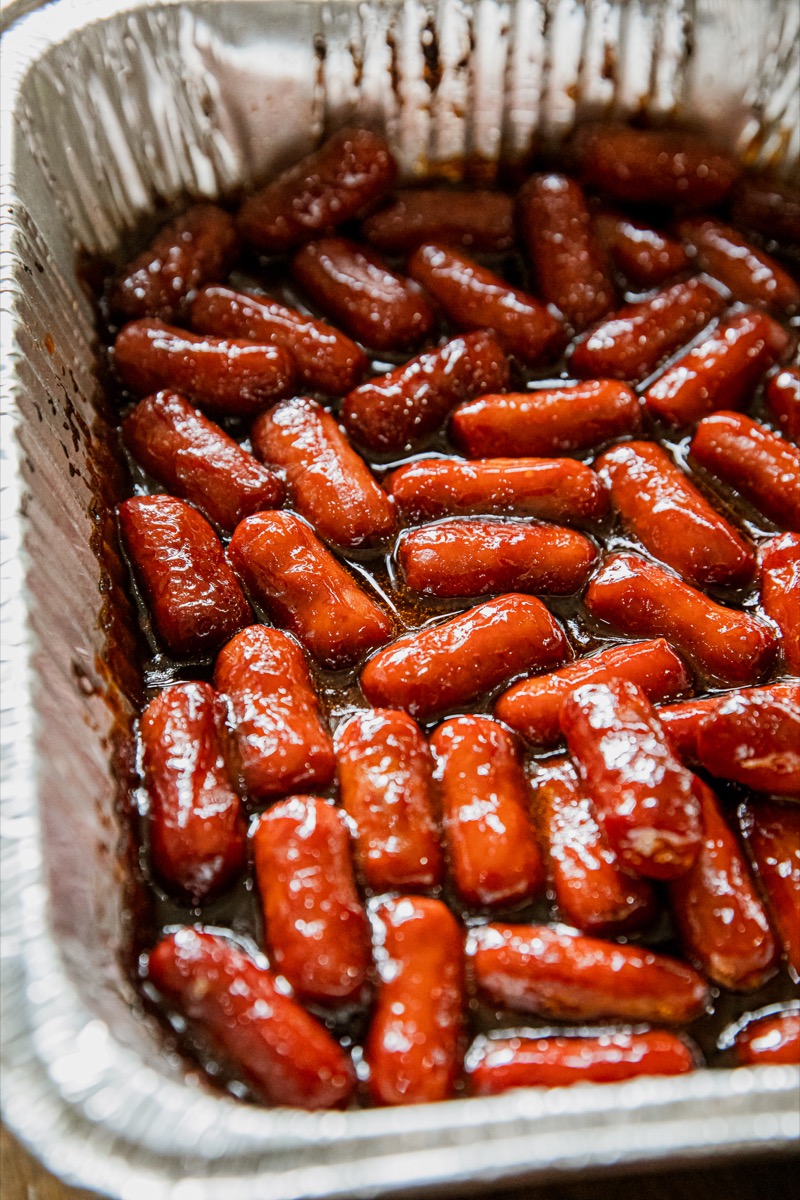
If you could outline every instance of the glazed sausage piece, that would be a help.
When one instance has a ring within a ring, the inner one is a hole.
[[[294,634],[310,654],[324,667],[335,670],[351,666],[369,651],[388,641],[393,633],[391,620],[319,541],[306,523],[291,512],[258,513],[239,524],[228,548],[232,564],[254,601],[263,607],[274,622]]]
[[[341,546],[355,547],[379,541],[389,535],[396,521],[391,503],[362,460],[351,447],[332,416],[311,399],[294,397],[276,405],[254,423],[251,434],[254,451],[258,458],[283,469],[293,506],[313,525],[320,537]]]
[[[573,137],[573,150],[579,163],[584,182],[616,199],[635,203],[698,209],[716,205],[727,196],[739,176],[740,169],[732,155],[722,148],[686,131],[633,129],[625,125],[596,123],[582,126]]]
[[[242,871],[246,862],[246,827],[239,798],[227,777],[221,734],[222,709],[209,683],[186,682],[167,687],[153,699],[143,713],[140,724],[144,780],[150,801],[149,824],[149,850],[154,869],[169,890],[176,890],[194,906],[210,896],[224,890]]]
[[[573,347],[569,357],[571,369],[580,377],[603,377],[640,383],[655,371],[662,361],[688,342],[715,316],[719,315],[725,307],[725,301],[720,293],[700,278],[677,283],[647,299],[630,304],[614,313],[588,331]]]
[[[788,343],[788,334],[767,314],[750,310],[739,313],[721,322],[707,337],[668,367],[650,386],[644,394],[645,405],[653,415],[673,426],[682,427],[692,425],[715,410],[737,408],[749,401],[755,387],[763,374],[783,353]]]
[[[656,287],[670,277],[684,270],[689,264],[688,254],[681,243],[657,230],[639,221],[621,213],[603,212],[594,221],[600,241],[610,255],[615,265],[629,283],[642,288]]]
[[[749,1022],[735,1040],[734,1053],[740,1065],[800,1065],[800,1010],[789,1010]]]
[[[466,716],[448,720],[435,730],[431,742],[442,801],[443,821],[453,882],[461,900],[471,906],[504,907],[516,905],[541,893],[545,880],[544,866],[528,813],[530,792],[520,756],[512,736],[490,717]]]
[[[732,221],[735,226],[762,234],[767,238],[800,247],[800,191],[784,182],[760,175],[742,177],[735,190],[732,205]]]
[[[699,723],[696,741],[698,763],[715,776],[737,781],[755,790],[800,799],[800,682],[792,685],[732,693],[713,706]]]
[[[433,242],[418,247],[408,264],[409,275],[433,297],[456,326],[467,330],[490,329],[507,352],[513,354],[527,366],[554,358],[566,343],[566,333],[560,321],[537,299],[511,286],[501,277],[451,249]]]
[[[297,371],[298,381],[308,388],[334,396],[343,395],[358,383],[366,368],[366,355],[353,341],[331,326],[295,310],[284,306],[267,296],[236,291],[226,286],[217,285],[203,288],[193,302],[191,312],[192,327],[198,332],[228,338],[250,339],[259,343],[280,346],[292,355]]]
[[[234,265],[239,253],[239,241],[234,219],[220,208],[210,204],[198,204],[162,228],[147,248],[125,268],[114,284],[110,297],[111,310],[130,319],[149,317],[171,322],[184,315],[195,292],[206,283],[224,279]]]
[[[251,611],[224,553],[222,545],[208,522],[191,506],[170,495],[128,498],[118,509],[121,537],[151,614],[156,633],[171,653],[179,657],[206,654],[214,650],[252,619]]]
[[[417,717],[425,717],[457,707],[496,687],[518,673],[555,666],[568,657],[569,649],[561,628],[542,603],[534,597],[512,594],[498,597],[436,625],[401,638],[375,655],[361,673],[361,688],[371,705],[398,707]]]
[[[679,234],[703,270],[723,283],[729,290],[735,299],[750,304],[762,304],[787,313],[796,311],[800,303],[800,288],[772,257],[749,244],[733,229],[719,221],[697,217],[679,223]]]
[[[442,882],[443,864],[435,813],[432,757],[426,740],[415,721],[404,712],[380,709],[357,713],[337,730],[335,738],[341,802],[353,826],[358,864],[368,888],[375,893],[436,887]]]
[[[237,214],[240,232],[255,247],[268,253],[281,254],[359,215],[389,191],[395,181],[397,166],[384,139],[365,129],[346,128],[337,132],[320,147],[283,172],[276,180],[247,197]]]
[[[511,197],[500,192],[480,190],[466,192],[442,189],[403,189],[396,191],[389,203],[364,221],[361,230],[363,236],[380,252],[395,254],[408,253],[423,243],[432,241],[461,246],[481,252],[497,253],[511,249],[514,243],[514,203]]]
[[[689,965],[640,947],[567,934],[543,925],[488,924],[471,931],[468,945],[479,990],[490,1003],[561,1020],[597,1020],[603,1018],[671,1024],[685,1024],[706,1012],[711,999],[703,978]]]
[[[562,175],[552,174],[533,175],[519,192],[517,200],[517,218],[522,240],[535,269],[540,294],[563,314],[574,330],[581,331],[601,317],[614,306],[615,292],[603,250],[596,236],[583,190],[578,183]]]
[[[440,900],[404,896],[383,901],[374,911],[375,955],[378,978],[377,998],[365,1046],[365,1057],[370,1069],[369,1090],[374,1103],[382,1105],[425,1103],[451,1098],[459,1072],[463,1014],[463,946],[461,932],[452,914]]]
[[[163,389],[176,391],[201,408],[219,416],[251,416],[291,390],[295,374],[294,363],[288,352],[277,346],[261,345],[245,340],[208,337],[193,334],[156,320],[131,321],[118,333],[113,350],[114,366],[124,385],[139,396]]]
[[[214,673],[214,686],[225,698],[232,735],[231,756],[249,793],[256,801],[263,802],[306,787],[325,788],[334,776],[335,762],[331,740],[321,722],[319,706],[302,652],[292,638],[282,632],[262,626],[250,626],[239,633],[219,652]]]
[[[761,606],[768,617],[777,625],[781,632],[781,648],[785,665],[791,674],[800,676],[800,533],[786,533],[774,538],[761,550]]]
[[[520,682],[501,695],[495,704],[494,715],[520,734],[530,743],[547,747],[556,745],[561,738],[559,718],[562,703],[575,688],[589,682],[604,682],[616,677],[626,679],[638,686],[651,701],[664,701],[691,690],[691,677],[683,662],[663,638],[614,647],[591,657],[578,660],[547,674]]]
[[[568,696],[561,708],[560,722],[570,751],[594,805],[597,819],[609,844],[622,866],[637,874],[657,879],[673,879],[687,871],[695,861],[701,846],[702,831],[697,780],[677,759],[644,692],[626,679],[612,679],[606,682],[584,684]]]
[[[545,762],[542,772],[536,779],[536,811],[548,858],[550,882],[560,914],[564,921],[583,932],[596,935],[613,935],[643,928],[651,923],[657,912],[656,898],[650,884],[623,871],[597,823],[589,796],[569,759],[565,757]]]
[[[611,380],[598,379],[587,382],[542,388],[530,392],[485,395],[461,406],[454,413],[451,426],[453,439],[461,450],[474,458],[483,458],[560,455],[566,451],[585,450],[614,439],[638,432],[641,422],[641,405],[633,391],[624,384]]]
[[[451,339],[439,348],[426,352],[358,387],[346,397],[342,410],[342,421],[349,435],[358,443],[378,452],[400,451],[411,448],[415,442],[438,429],[456,405],[483,393],[506,387],[508,380],[508,364],[502,348],[494,335],[484,330]]]
[[[371,960],[369,925],[356,888],[350,854],[350,836],[341,812],[321,798],[295,795],[275,805],[259,819],[253,837],[256,876],[263,907],[266,943],[273,970],[285,977],[301,1000],[333,1006],[357,999],[363,990]]]
[[[768,669],[776,653],[776,639],[765,623],[747,614],[719,605],[669,572],[636,555],[616,554],[608,557],[590,583],[583,601],[591,614],[627,634],[643,637],[665,636],[669,643],[698,670],[714,682],[735,686],[755,683]]]
[[[701,421],[691,442],[690,451],[692,459],[710,473],[742,494],[744,498],[778,525],[800,532],[800,451],[782,438],[741,413],[717,412]]]
[[[773,375],[767,384],[765,391],[766,406],[771,418],[780,427],[780,432],[796,443],[800,441],[800,366],[788,366]]]
[[[618,1031],[591,1036],[538,1036],[533,1032],[528,1036],[479,1037],[468,1052],[465,1065],[470,1095],[478,1096],[495,1095],[519,1087],[558,1087],[587,1082],[598,1083],[614,1082],[639,1076],[667,1076],[683,1074],[697,1069],[698,1060],[689,1045],[676,1035],[661,1030],[636,1033]]]
[[[758,988],[775,973],[779,951],[765,910],[736,837],[724,818],[718,799],[706,784],[698,780],[703,836],[699,854],[687,874],[669,883],[669,901],[684,951],[700,968],[709,980],[729,990],[748,992]]]
[[[761,882],[794,982],[800,981],[800,865],[800,808],[759,800],[746,802],[739,810],[740,825],[752,860]]]
[[[384,479],[384,486],[394,501],[398,511],[406,520],[430,520],[447,516],[490,514],[524,516],[570,525],[591,526],[608,512],[608,491],[590,467],[571,459],[528,458],[467,461],[459,459],[421,459],[399,468]]]
[[[689,582],[701,587],[712,585],[743,586],[754,576],[756,561],[752,548],[726,519],[712,507],[661,447],[651,442],[635,441],[612,447],[596,461],[595,468],[609,489],[612,506],[619,512],[624,526],[636,536],[651,554],[670,566]]]
[[[345,238],[327,238],[307,244],[294,256],[291,269],[294,279],[314,303],[359,341],[377,351],[405,349],[423,339],[434,328],[435,316],[427,300],[414,283],[392,272],[375,252]]]
[[[232,1063],[262,1103],[312,1109],[345,1107],[355,1088],[355,1073],[349,1057],[321,1024],[276,986],[273,974],[223,937],[193,928],[185,928],[162,939],[149,956],[148,977],[170,1005],[199,1027],[214,1049]]]
[[[581,534],[558,526],[529,524],[497,518],[491,519],[463,518],[430,525],[402,536],[397,546],[397,556],[407,587],[422,594],[443,597],[478,596],[508,591],[570,595],[583,586],[597,559],[597,550],[593,543]]]
[[[122,423],[123,440],[131,454],[144,469],[177,496],[188,501],[225,532],[232,532],[240,520],[260,510],[281,507],[285,489],[279,477],[258,462],[236,442],[176,392],[160,392],[141,401]]]
[[[657,714],[674,750],[684,762],[695,765],[699,762],[698,738],[701,726],[708,716],[734,695],[743,699],[764,700],[769,706],[773,701],[780,706],[785,701],[791,703],[796,685],[788,684],[775,684],[757,688],[739,689],[735,692],[696,700],[689,700],[658,708]]]

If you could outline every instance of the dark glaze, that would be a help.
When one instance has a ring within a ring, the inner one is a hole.
[[[157,941],[160,929],[198,922],[233,929],[233,937],[249,948],[263,943],[258,907],[250,877],[238,887],[194,910],[166,897],[156,882],[149,880],[147,896],[150,909],[144,912],[134,897],[130,917],[137,950],[146,951]],[[424,600],[408,593],[391,568],[386,571],[383,548],[357,549],[333,552],[356,575],[365,574],[388,595],[400,628],[409,632],[463,610],[465,601]],[[712,1067],[728,1062],[717,1051],[718,1031],[748,1010],[787,999],[792,987],[784,971],[757,994],[741,999],[724,991],[714,999],[714,1012],[696,1021],[691,1028]],[[211,662],[174,662],[162,654],[148,660],[146,646],[131,658],[124,637],[112,668],[123,673],[132,695],[141,686],[140,662],[145,664],[145,682],[151,696],[165,683],[188,677],[211,678]],[[287,276],[284,262],[247,255],[226,285],[236,291],[266,292],[286,307],[307,314],[305,302]],[[551,598],[546,602],[562,623],[576,654],[585,655],[611,649],[616,635],[588,614],[580,600]],[[323,720],[333,728],[365,703],[351,671],[332,674],[311,664],[311,676],[320,696]],[[774,526],[743,502],[739,494],[716,482],[714,504],[758,546],[775,533]],[[191,1046],[192,1056],[209,1065],[215,1079],[242,1097],[250,1077],[221,1059],[221,1051],[180,1034],[180,1044]],[[603,516],[603,492],[600,488],[597,514],[587,511],[586,524],[609,550],[639,551],[633,539],[622,534],[616,519]],[[561,360],[544,370],[525,371],[512,362],[512,386],[522,391],[547,380],[561,387],[571,374]],[[471,1005],[466,1017],[473,1032],[519,1025],[519,1015]],[[488,260],[487,266],[522,290],[536,291],[518,254]],[[686,440],[645,418],[644,436],[661,441],[680,465],[686,465]],[[336,1033],[363,1043],[364,1014],[335,1014],[327,1020]],[[647,942],[666,952],[680,953],[672,937],[668,918],[665,914],[645,935]],[[733,609],[758,612],[756,592],[751,588],[715,595]],[[455,454],[452,441],[443,433],[430,435],[418,448],[430,456]],[[514,918],[538,922],[559,919],[547,900],[540,899]],[[406,458],[386,464],[387,455],[371,454],[367,462],[379,476],[388,467],[414,470],[416,464]],[[740,785],[720,783],[718,789],[730,813],[743,796]],[[470,925],[485,919],[478,911],[466,910],[447,888],[444,898]],[[248,448],[246,424],[222,417],[225,431]],[[764,413],[761,386],[748,401],[748,412],[758,419],[773,423]],[[109,583],[121,604],[126,578],[117,570]],[[688,464],[689,477],[709,497],[707,477]],[[565,512],[534,512],[530,515],[569,524],[573,522]],[[370,368],[378,373],[403,361],[390,353],[387,361],[374,361]],[[111,397],[124,405],[131,398],[109,377]],[[107,456],[103,461],[104,479],[117,470],[121,480],[125,470]],[[494,698],[491,693],[478,697],[470,706],[486,713]],[[587,470],[587,454],[578,448],[569,466]],[[778,217],[791,213],[786,205],[780,211],[773,206],[770,231],[779,232]],[[104,340],[112,342],[115,330],[105,315],[101,317]],[[116,532],[106,518],[104,538],[116,551]],[[135,472],[136,489],[152,489],[153,481]],[[441,467],[460,466],[463,459],[435,459]],[[706,677],[698,677],[697,685],[700,690],[717,686]],[[495,461],[469,464],[477,470],[503,465]],[[529,754],[525,759],[528,770],[538,771],[537,762]],[[676,655],[671,655],[674,680],[677,668],[685,673]],[[441,338],[455,335],[444,321],[441,326]],[[624,644],[615,647],[622,656],[635,649]],[[529,1015],[524,1023],[535,1029],[541,1022]],[[628,304],[641,298],[634,292],[623,295]],[[479,507],[472,515],[486,515],[496,509]],[[661,227],[667,216],[652,215]],[[170,1051],[175,1049],[174,1036],[168,1033]],[[153,994],[146,990],[146,1004],[150,1007]],[[403,271],[402,262],[391,266]],[[769,185],[770,196],[778,192]],[[134,252],[146,239],[133,246]],[[783,255],[786,246],[775,252]],[[433,516],[451,515],[445,511]]]

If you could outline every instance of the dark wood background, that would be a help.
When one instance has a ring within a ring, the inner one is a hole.
[[[586,1179],[562,1184],[497,1191],[488,1196],[482,1193],[482,1200],[614,1200],[618,1197],[631,1197],[637,1200],[787,1200],[795,1193],[800,1176],[800,1155],[791,1158],[748,1160],[717,1167],[710,1161],[703,1169],[614,1178]],[[0,1134],[0,1197],[4,1200],[96,1200],[93,1193],[66,1187],[36,1163],[5,1129]]]

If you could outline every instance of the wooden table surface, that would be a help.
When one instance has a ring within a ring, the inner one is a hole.
[[[795,1193],[800,1162],[799,1157],[783,1159],[755,1159],[715,1168],[710,1161],[703,1170],[671,1172],[648,1176],[632,1175],[619,1178],[589,1179],[563,1184],[499,1191],[482,1200],[614,1200],[618,1197],[631,1197],[637,1200],[766,1200],[771,1197],[783,1200]],[[0,1131],[0,1200],[96,1200],[95,1194],[65,1186],[37,1164],[6,1130]]]

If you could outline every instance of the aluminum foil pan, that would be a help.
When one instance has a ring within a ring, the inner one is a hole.
[[[3,374],[2,609],[3,694],[2,895],[3,1113],[8,1123],[48,1166],[69,1181],[125,1200],[252,1200],[371,1195],[557,1176],[578,1171],[657,1166],[788,1147],[798,1133],[798,1070],[773,1067],[514,1094],[398,1110],[314,1114],[247,1107],[212,1092],[160,1049],[157,1028],[137,1012],[122,963],[129,922],[124,903],[126,826],[114,783],[136,699],[136,681],[124,669],[131,622],[104,504],[115,501],[117,482],[97,377],[92,312],[76,269],[76,253],[111,254],[145,211],[183,195],[215,196],[266,175],[312,147],[327,130],[352,119],[386,129],[407,176],[457,175],[465,163],[489,176],[496,164],[563,137],[578,117],[601,113],[693,121],[731,144],[745,160],[796,174],[800,152],[800,9],[794,0],[478,0],[339,2],[60,0],[41,8],[25,0],[8,10],[2,74],[2,370]]]

